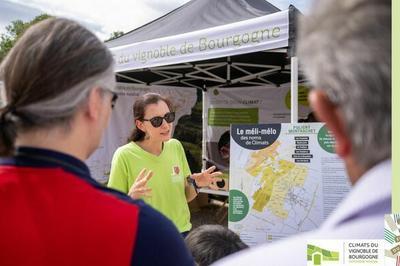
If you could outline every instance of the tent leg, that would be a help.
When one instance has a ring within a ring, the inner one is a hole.
[[[208,110],[206,110],[206,106],[205,102],[207,90],[205,86],[204,87],[202,91],[202,170],[204,171],[206,168],[206,148],[207,130],[207,115]]]
[[[298,121],[298,58],[296,57],[291,57],[291,123],[297,123]]]

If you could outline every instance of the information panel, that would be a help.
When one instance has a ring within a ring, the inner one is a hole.
[[[343,161],[334,153],[335,140],[323,123],[300,123],[296,124],[285,123],[281,124],[267,124],[231,125],[229,208],[229,228],[239,234],[243,241],[250,245],[254,245],[265,242],[271,242],[298,233],[315,229],[320,225],[347,193],[350,188]]]

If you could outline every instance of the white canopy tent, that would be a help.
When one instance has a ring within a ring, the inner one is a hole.
[[[298,11],[291,5],[288,10],[281,11],[264,0],[244,0],[240,1],[224,0],[213,1],[209,0],[193,0],[185,5],[154,21],[127,34],[106,43],[114,55],[117,64],[116,71],[120,81],[151,85],[170,84],[174,86],[190,86],[202,89],[217,86],[273,84],[277,85],[288,82],[290,73],[289,58],[293,53],[296,28],[295,22]],[[200,23],[195,23],[197,17],[203,18]],[[156,28],[159,33],[153,33]],[[225,19],[228,23],[222,23]]]

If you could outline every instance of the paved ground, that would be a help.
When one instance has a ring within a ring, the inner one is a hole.
[[[226,198],[212,199],[207,199],[207,195],[200,195],[198,200],[190,204],[191,216],[191,221],[194,228],[204,224],[219,224],[227,226],[227,205],[222,201]]]

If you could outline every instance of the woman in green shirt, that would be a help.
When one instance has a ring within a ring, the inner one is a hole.
[[[118,148],[113,156],[110,177],[108,186],[126,193],[135,199],[140,198],[172,220],[180,232],[185,235],[191,228],[189,207],[187,203],[197,197],[197,188],[209,186],[220,180],[221,172],[213,172],[216,167],[212,167],[201,173],[191,174],[182,144],[177,140],[171,138],[172,126],[175,117],[171,104],[167,99],[156,93],[148,93],[138,98],[134,104],[133,111],[135,126],[129,143]]]

